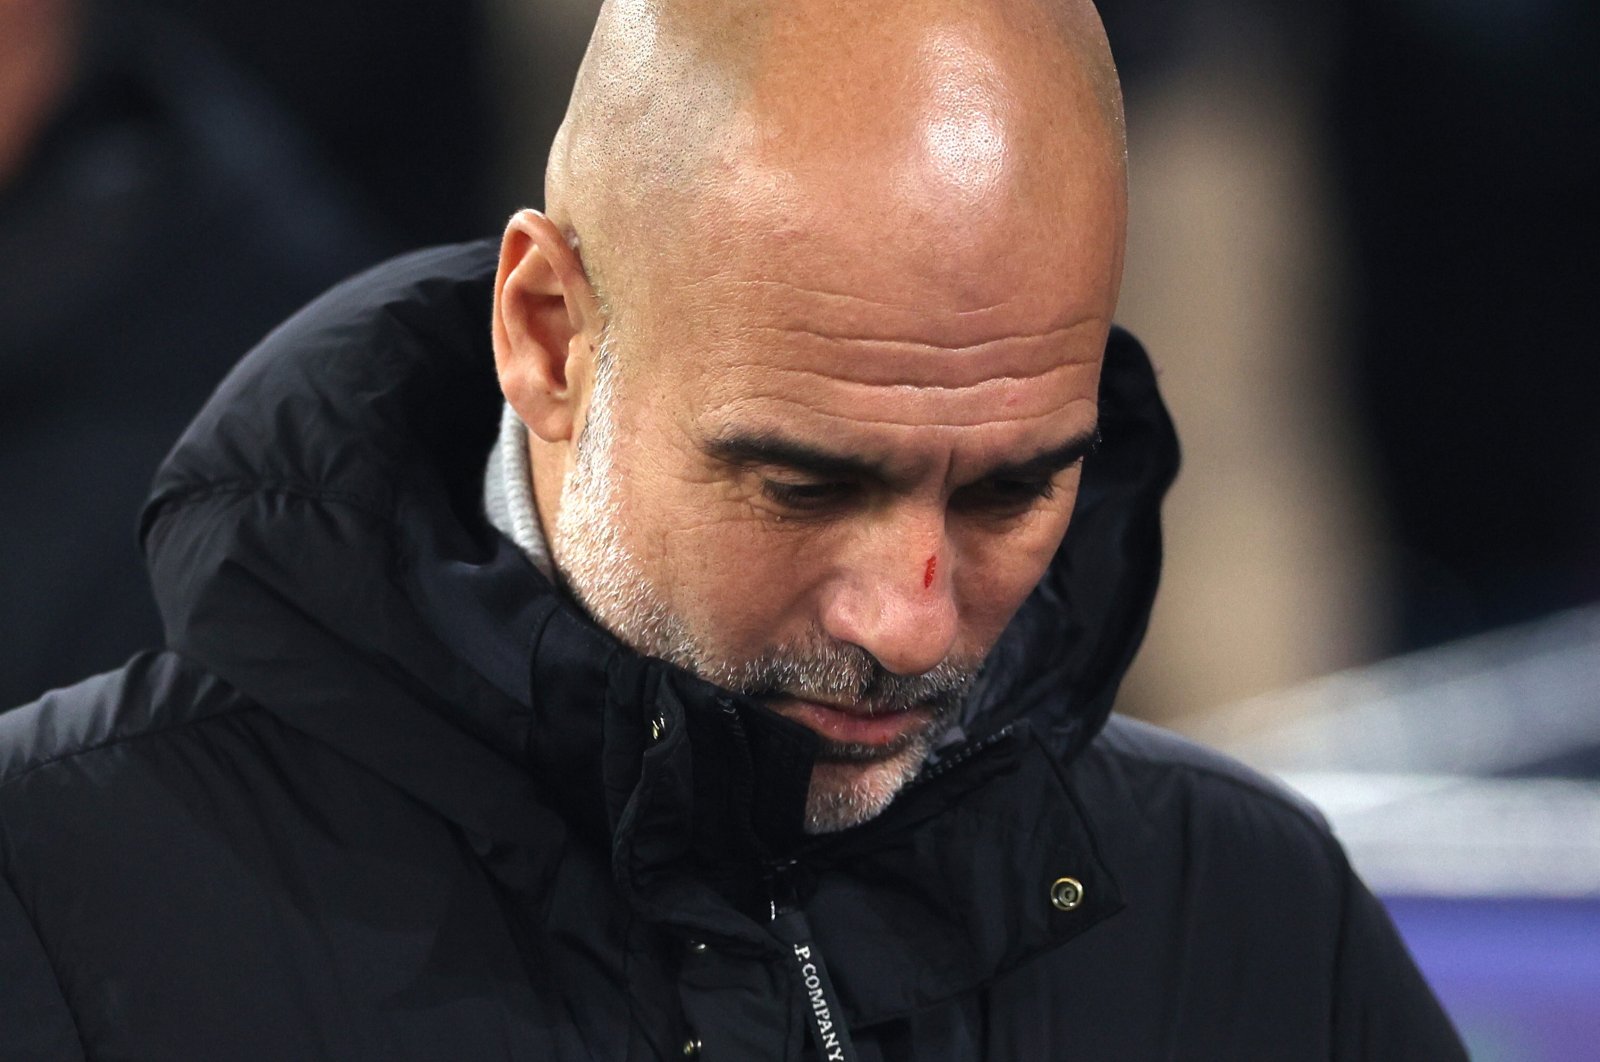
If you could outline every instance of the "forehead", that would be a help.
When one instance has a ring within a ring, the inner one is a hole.
[[[742,275],[728,269],[702,281],[682,305],[683,315],[672,328],[659,330],[655,371],[663,378],[694,386],[709,402],[761,395],[805,405],[812,400],[855,393],[888,403],[872,417],[885,423],[960,424],[1033,399],[1048,399],[1061,381],[1097,367],[1109,322],[1107,316],[1074,304],[1049,306],[1022,293],[994,300],[947,298],[909,301],[851,288],[836,271],[813,277]]]
[[[781,79],[761,86],[708,152],[691,201],[646,230],[623,297],[621,338],[689,433],[702,434],[735,419],[818,437],[832,434],[853,449],[908,448],[907,428],[923,450],[1053,444],[1069,429],[1057,422],[1075,406],[1091,406],[1074,416],[1092,423],[1098,368],[1120,278],[1125,198],[1118,153],[1096,123],[1097,107],[1080,85],[1036,97],[1017,88],[1026,80],[955,38],[929,30],[854,106],[831,106]]]
[[[1120,249],[1114,200],[980,217],[944,217],[916,202],[880,200],[874,210],[842,189],[836,200],[805,194],[809,175],[751,168],[713,218],[659,259],[627,308],[622,340],[630,359],[647,366],[653,392],[692,434],[703,436],[731,427],[835,438],[853,450],[948,449],[952,443],[987,450],[1051,446],[1093,424],[1098,370],[1115,298]]]
[[[912,303],[850,291],[847,285],[815,285],[727,270],[701,279],[675,324],[624,338],[630,360],[644,342],[647,391],[673,440],[691,450],[734,436],[775,437],[866,460],[908,480],[931,474],[965,480],[993,466],[1029,458],[1091,431],[1108,319],[1067,307],[1050,314],[1023,297],[976,306],[962,301]]]

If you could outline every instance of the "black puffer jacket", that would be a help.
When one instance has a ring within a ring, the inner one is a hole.
[[[1158,565],[1157,503],[1175,467],[1175,444],[1142,352],[1121,332],[1112,337],[1103,387],[1103,452],[1090,463],[1068,543],[1001,643],[953,747],[876,822],[811,841],[797,832],[813,741],[809,732],[618,646],[574,611],[480,515],[481,476],[499,412],[486,328],[495,248],[486,244],[416,254],[339,288],[275,333],[234,372],[169,457],[144,520],[145,544],[172,646],[0,718],[0,1059],[669,1059],[750,1060],[806,1057],[815,1016],[846,1024],[858,1059],[1459,1059],[1453,1032],[1376,904],[1314,812],[1245,770],[1148,727],[1107,719],[1113,692],[1145,625]],[[832,976],[830,994],[794,958],[797,943]]]

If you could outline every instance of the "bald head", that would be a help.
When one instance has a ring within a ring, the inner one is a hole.
[[[502,388],[528,435],[536,501],[558,571],[593,617],[629,645],[765,702],[822,740],[807,801],[811,829],[837,829],[874,816],[919,769],[965,685],[1056,553],[1074,507],[1079,455],[1095,433],[1099,375],[1120,278],[1126,200],[1120,107],[1104,36],[1087,0],[880,0],[868,6],[818,0],[616,0],[605,8],[549,166],[546,216],[524,210],[508,224],[496,284],[494,343]]]
[[[610,296],[646,282],[673,253],[724,254],[738,237],[821,212],[841,216],[872,245],[939,225],[944,243],[969,243],[976,254],[1003,253],[1011,237],[1048,228],[1068,204],[1093,198],[1121,236],[1125,150],[1119,87],[1099,17],[1089,0],[887,0],[866,7],[813,0],[613,0],[603,7],[547,170],[546,202],[554,222],[582,242],[583,264],[599,290]]]

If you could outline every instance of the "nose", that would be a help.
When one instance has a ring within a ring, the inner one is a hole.
[[[858,646],[870,653],[886,670],[899,675],[922,674],[946,659],[955,645],[959,623],[953,588],[954,566],[948,554],[941,518],[932,526],[884,527],[857,544],[849,559],[840,565],[825,592],[822,622],[828,636]]]

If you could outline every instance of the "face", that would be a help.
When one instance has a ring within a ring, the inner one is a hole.
[[[756,697],[822,739],[807,810],[814,833],[851,826],[877,815],[919,770],[1004,628],[1041,577],[1068,529],[1084,454],[1095,436],[1100,365],[1120,278],[1124,205],[1120,150],[1083,71],[1063,52],[980,23],[887,30],[870,21],[806,61],[779,61],[806,40],[776,33],[739,107],[669,196],[626,198],[600,209],[578,196],[569,217],[594,243],[611,260],[590,263],[616,285],[605,348],[584,391],[593,294],[560,245],[518,285],[518,242],[502,258],[507,290],[537,294],[496,339],[507,395],[535,432],[535,481],[558,569],[595,618],[636,649],[676,662],[717,684]],[[814,90],[818,65],[842,69],[838,99]],[[518,346],[544,353],[524,378]],[[576,385],[561,369],[578,350]]]
[[[753,257],[706,256],[675,271],[674,296],[642,294],[607,336],[572,474],[565,481],[551,542],[556,562],[576,595],[599,621],[638,650],[674,661],[719,685],[757,697],[823,739],[807,812],[814,833],[851,826],[876,815],[917,772],[1002,630],[1040,578],[1068,528],[1083,455],[1095,435],[1097,383],[1115,282],[1073,288],[1069,264],[1040,260],[1062,252],[1047,247],[982,275],[874,258],[863,247],[786,244],[780,223],[776,242]]]

